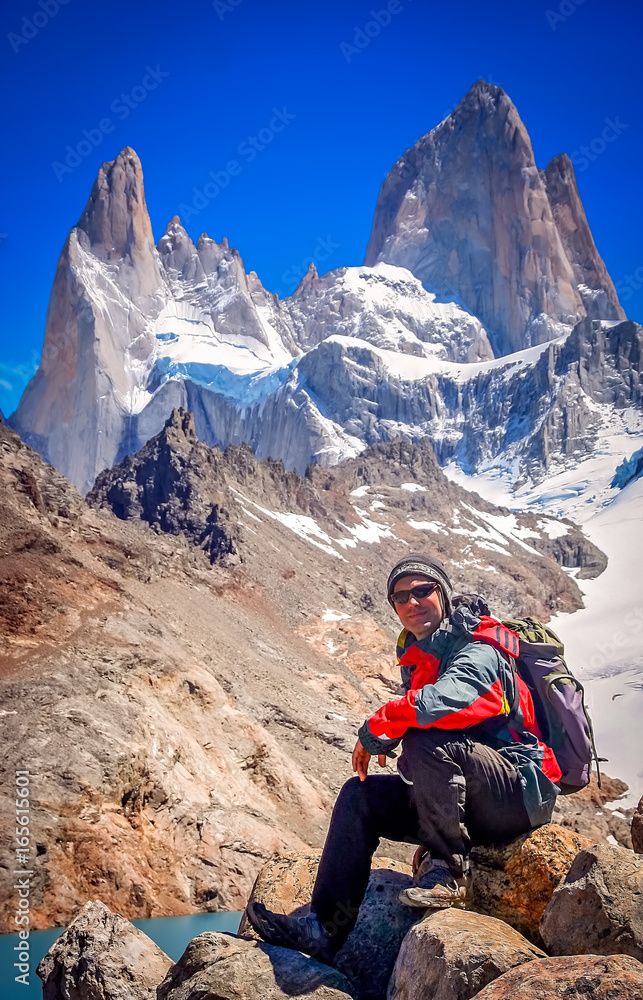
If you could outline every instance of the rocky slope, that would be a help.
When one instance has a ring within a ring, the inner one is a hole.
[[[285,474],[279,463],[259,463],[244,446],[222,455],[196,440],[189,416],[177,414],[144,452],[101,480],[89,507],[77,491],[5,426],[0,426],[0,678],[4,748],[1,770],[7,788],[15,768],[31,772],[32,927],[67,923],[78,905],[95,896],[130,918],[242,906],[261,862],[279,852],[321,844],[334,795],[348,775],[356,727],[398,688],[392,653],[395,625],[381,590],[386,570],[405,545],[429,546],[449,560],[457,587],[483,587],[499,611],[578,607],[579,590],[555,559],[564,559],[542,518],[515,518],[447,482],[429,449],[397,441],[330,471],[315,466],[306,477]],[[11,930],[15,815],[6,796],[0,806],[1,928]],[[591,573],[600,568],[601,556],[571,525],[564,525]]]
[[[626,323],[611,282],[593,242],[567,157],[557,157],[543,173],[537,170],[528,136],[513,104],[501,89],[479,82],[455,111],[400,159],[383,184],[365,267],[341,268],[319,277],[313,266],[290,298],[282,301],[265,290],[255,272],[246,273],[238,251],[203,234],[195,246],[175,216],[155,247],[145,201],[141,163],[130,148],[102,167],[84,213],[64,246],[53,285],[41,365],[10,422],[23,438],[86,493],[98,473],[145,445],[178,404],[194,412],[198,436],[210,445],[249,444],[258,457],[279,459],[302,474],[310,461],[330,466],[374,443],[401,435],[415,441],[427,436],[443,464],[452,460],[467,472],[501,464],[516,478],[542,479],[553,464],[569,465],[598,450],[597,426],[608,418],[640,430],[640,328]]]
[[[100,476],[87,499],[91,506],[107,507],[123,519],[143,520],[159,530],[182,535],[207,552],[211,560],[237,558],[268,585],[266,569],[273,562],[269,548],[282,551],[296,539],[307,543],[299,562],[314,556],[316,576],[339,581],[353,592],[360,583],[362,605],[376,607],[382,565],[394,564],[401,546],[432,550],[451,565],[455,587],[485,593],[498,613],[525,612],[531,607],[545,617],[555,609],[572,610],[580,605],[580,593],[574,579],[560,571],[560,565],[596,577],[606,566],[603,556],[574,525],[528,513],[514,514],[462,489],[444,476],[428,443],[414,445],[401,439],[369,448],[363,454],[328,470],[312,464],[304,477],[285,471],[282,462],[258,462],[247,446],[229,447],[224,453],[197,440],[192,415],[176,409],[161,432],[136,454]]]
[[[537,169],[529,136],[515,106],[502,89],[478,80],[452,114],[402,155],[387,176],[380,191],[365,263],[371,266],[380,261],[405,267],[441,295],[461,301],[485,325],[497,357],[558,337],[586,315],[602,319],[624,319],[614,287],[596,250],[577,191],[571,163],[567,157],[553,160],[543,176]],[[592,304],[588,311],[583,299],[583,291]]]

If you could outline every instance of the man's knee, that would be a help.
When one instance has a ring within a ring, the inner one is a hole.
[[[355,819],[362,818],[370,824],[380,822],[376,819],[389,808],[394,810],[400,808],[407,803],[407,793],[403,782],[398,776],[373,774],[367,776],[363,782],[357,777],[349,778],[341,788],[334,807],[334,814],[349,815]]]
[[[366,788],[367,782],[371,779],[367,778],[363,783],[358,777],[352,777],[345,782],[340,791],[333,810],[347,813],[356,814],[362,813],[368,810],[368,789]]]

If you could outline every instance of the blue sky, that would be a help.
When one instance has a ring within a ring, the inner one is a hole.
[[[441,4],[412,0],[373,3],[368,0],[328,0],[322,5],[254,0],[145,0],[96,4],[86,0],[8,0],[0,11],[1,79],[5,154],[0,163],[0,407],[11,413],[41,354],[48,299],[58,257],[68,231],[80,217],[99,167],[129,144],[141,156],[154,235],[159,239],[172,215],[194,209],[184,225],[195,240],[203,231],[219,241],[225,234],[269,289],[288,295],[310,256],[327,254],[319,270],[362,263],[379,188],[392,162],[457,104],[480,76],[506,89],[528,127],[540,167],[560,151],[575,155],[579,187],[596,241],[631,318],[643,320],[643,201],[640,195],[640,163],[643,156],[640,47],[643,12],[629,0],[534,0]],[[608,145],[599,140],[607,118],[618,123],[619,135]],[[80,144],[70,168],[62,171],[67,155]],[[231,159],[239,164],[235,173],[225,170]]]

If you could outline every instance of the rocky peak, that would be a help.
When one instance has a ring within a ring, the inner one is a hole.
[[[151,225],[145,199],[142,168],[139,158],[133,149],[126,147],[114,161],[104,163],[100,169],[85,209],[76,228],[77,238],[82,249],[102,262],[119,264],[119,281],[124,291],[136,300],[155,295],[162,280],[158,265]]]
[[[612,281],[595,245],[578,191],[572,164],[568,154],[562,154],[552,159],[541,175],[545,182],[549,203],[568,258],[572,266],[576,282],[589,318],[617,320],[626,318]]]
[[[196,249],[205,276],[212,275],[221,280],[229,276],[235,281],[245,286],[247,277],[239,251],[234,247],[230,247],[227,238],[224,237],[220,244],[204,233],[199,238]]]
[[[167,440],[171,438],[178,440],[184,439],[189,446],[193,446],[198,441],[195,429],[194,418],[193,413],[189,413],[179,408],[175,408],[166,422],[162,435]]]
[[[106,261],[118,260],[125,256],[134,257],[137,253],[145,250],[153,240],[151,225],[145,201],[142,166],[134,149],[126,146],[114,161],[104,163],[100,169],[87,204],[77,226],[87,235],[93,254]]]
[[[312,260],[306,273],[301,280],[300,285],[313,281],[319,277],[319,274],[315,264]]]
[[[544,182],[537,169],[529,136],[515,106],[502,89],[478,80],[451,115],[409,149],[392,168],[380,191],[365,262],[368,266],[383,261],[408,268],[428,287],[448,297],[458,297],[484,324],[497,356],[557,337],[585,314],[583,305],[551,211]]]
[[[165,233],[159,242],[157,248],[165,270],[186,281],[202,281],[204,277],[204,271],[197,248],[192,241],[183,227],[178,216],[174,216],[168,225]]]

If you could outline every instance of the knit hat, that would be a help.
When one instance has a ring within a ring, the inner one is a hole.
[[[409,553],[400,560],[392,569],[387,582],[387,598],[393,607],[391,597],[396,581],[403,576],[419,574],[425,576],[439,584],[443,595],[445,615],[449,616],[452,611],[451,599],[453,592],[453,588],[442,562],[434,557],[417,553]]]

